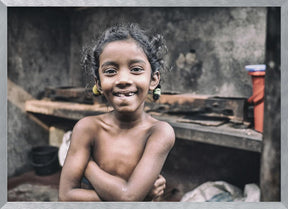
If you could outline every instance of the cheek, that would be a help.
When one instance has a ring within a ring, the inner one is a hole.
[[[101,88],[102,92],[102,93],[105,97],[107,94],[107,92],[111,91],[111,87],[112,88],[110,84],[108,84],[110,83],[104,80],[103,79],[100,83]]]
[[[101,87],[103,90],[109,88],[107,87],[111,86],[111,82],[112,82],[110,78],[104,77],[101,73],[99,76],[99,83]]]
[[[148,91],[149,91],[151,83],[150,77],[146,77],[148,78],[144,78],[140,80],[138,80],[139,87],[140,85],[141,87],[145,92]]]
[[[111,90],[112,89],[105,85],[102,86],[102,91],[104,95],[107,95]]]

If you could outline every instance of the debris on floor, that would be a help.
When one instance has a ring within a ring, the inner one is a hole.
[[[18,186],[8,191],[8,201],[28,201],[35,202],[33,201],[50,202],[57,202],[58,200],[58,189],[52,187],[48,185],[38,185],[27,183]]]
[[[260,191],[259,187],[255,184],[246,184],[243,193],[242,190],[235,186],[223,181],[216,181],[214,182],[207,182],[201,185],[195,189],[187,193],[182,197],[181,202],[259,202],[260,200]]]

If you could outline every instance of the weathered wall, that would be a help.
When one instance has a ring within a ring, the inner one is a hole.
[[[30,119],[25,112],[25,100],[33,98],[40,98],[43,94],[45,87],[50,86],[68,85],[69,59],[69,49],[70,45],[69,32],[69,19],[63,13],[56,10],[51,10],[35,8],[9,8],[8,11],[8,142],[7,146],[8,152],[8,176],[14,175],[30,168],[28,154],[32,147],[38,145],[48,143],[48,130],[44,127]]]
[[[169,50],[169,54],[166,62],[174,68],[171,72],[162,73],[164,91],[190,92],[201,94],[247,97],[251,96],[251,79],[243,69],[246,64],[264,63],[264,57],[266,18],[266,8],[261,8],[71,8],[8,8],[8,79],[10,87],[8,93],[8,176],[14,175],[30,167],[27,154],[33,145],[48,143],[48,136],[47,129],[32,120],[25,115],[24,104],[26,99],[35,98],[40,98],[46,86],[92,86],[94,78],[81,71],[80,63],[82,46],[90,43],[93,38],[97,36],[107,27],[120,22],[135,22],[148,29],[163,34],[166,39]],[[190,66],[186,65],[181,69],[181,61],[176,62],[180,54],[186,55],[192,49],[196,50],[197,58],[203,64]],[[176,144],[178,151],[180,145]],[[183,151],[183,156],[187,154]]]
[[[201,94],[228,96],[249,97],[251,94],[251,79],[243,67],[248,64],[256,64],[264,62],[265,37],[266,25],[266,8],[90,8],[92,9],[80,10],[74,13],[71,26],[73,32],[72,53],[76,58],[72,60],[74,68],[74,74],[79,73],[79,68],[74,67],[80,64],[77,58],[80,56],[80,46],[87,44],[95,37],[98,37],[105,28],[118,23],[127,22],[134,22],[147,29],[164,35],[169,50],[169,54],[167,58],[167,63],[173,67],[173,71],[161,74],[163,82],[163,91],[191,92]],[[185,56],[191,49],[195,49],[197,58],[202,65],[186,64],[181,68],[181,61],[176,62],[181,53]],[[86,85],[87,82],[84,76],[82,85]]]

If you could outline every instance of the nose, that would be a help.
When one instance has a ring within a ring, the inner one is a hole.
[[[122,87],[123,89],[123,87],[131,85],[133,81],[131,80],[131,76],[130,76],[129,72],[123,70],[123,71],[120,70],[118,74],[118,77],[115,83],[118,87]]]

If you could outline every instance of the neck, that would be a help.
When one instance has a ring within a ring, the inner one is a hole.
[[[146,113],[143,111],[142,111],[139,113],[130,113],[124,114],[126,113],[121,113],[114,111],[112,113],[114,122],[121,128],[130,128],[142,123],[142,122],[145,118],[146,117]]]

